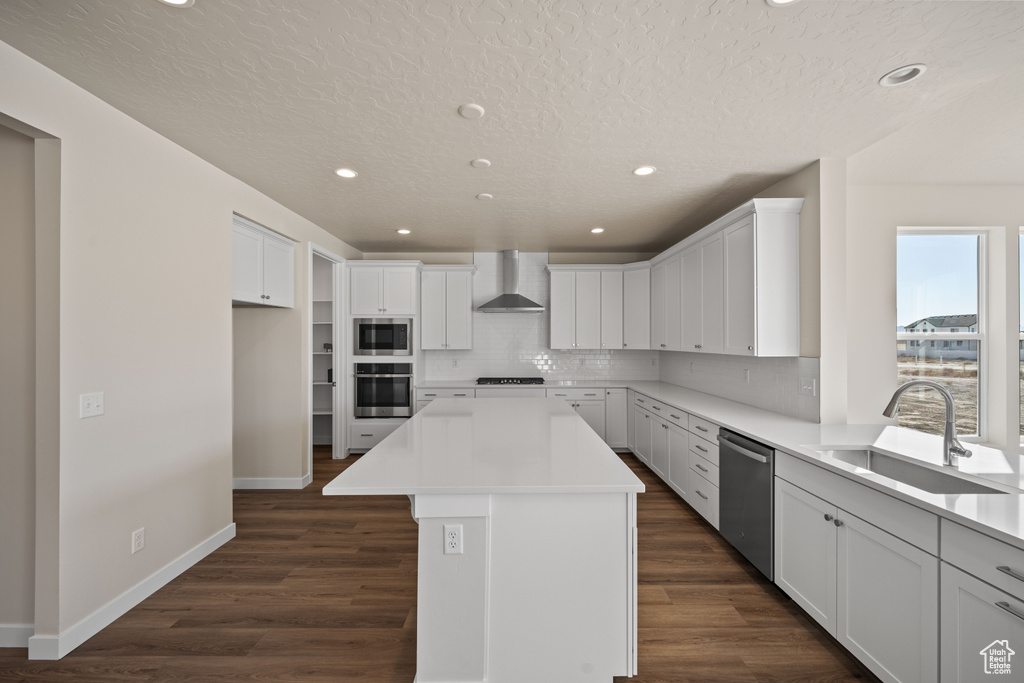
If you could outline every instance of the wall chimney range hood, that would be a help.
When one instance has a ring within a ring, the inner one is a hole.
[[[502,254],[503,294],[479,307],[478,311],[490,313],[539,313],[544,311],[544,307],[518,293],[519,283],[519,267],[518,250],[504,250]]]

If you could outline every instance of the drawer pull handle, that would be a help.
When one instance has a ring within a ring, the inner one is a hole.
[[[1008,603],[1004,601],[999,601],[994,604],[998,607],[1008,612],[1019,619],[1024,620],[1024,613],[1023,613],[1016,609]]]
[[[660,411],[661,409],[662,408],[656,405],[652,405],[652,409]]]
[[[709,473],[709,470],[700,464],[696,464],[697,469],[698,469],[706,473]]]
[[[694,444],[696,449],[705,453],[708,453],[708,450],[702,446],[698,444]]]
[[[646,402],[642,399],[638,399],[640,398],[636,399],[636,402],[642,404]]]
[[[360,434],[361,437],[371,437],[374,435],[372,434]]]
[[[1018,572],[1007,566],[997,566],[996,569],[1001,572],[1021,581],[1024,581],[1024,575]]]
[[[708,429],[705,428],[699,425],[695,425],[695,428],[700,431],[706,433],[708,433]]]
[[[829,521],[829,522],[833,521],[834,517],[831,515],[826,513],[824,516],[825,521]]]
[[[453,395],[456,397],[464,397],[468,394],[462,393],[457,393]]]
[[[698,490],[696,490],[697,495],[701,497],[701,498],[705,500],[709,500],[708,497]]]
[[[437,396],[437,394],[435,393],[426,393],[425,396]]]
[[[679,420],[677,419],[681,419],[681,417],[677,415],[673,414],[670,413],[670,417]]]

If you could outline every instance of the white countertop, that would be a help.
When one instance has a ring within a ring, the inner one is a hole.
[[[969,459],[961,459],[958,470],[964,478],[991,485],[1011,492],[999,494],[933,494],[823,455],[809,446],[868,447],[904,458],[922,466],[946,472],[957,471],[941,465],[942,437],[884,424],[864,425],[821,425],[785,416],[663,382],[651,381],[609,380],[574,382],[545,382],[544,387],[585,387],[628,388],[739,433],[946,518],[986,533],[1024,549],[1024,457],[1016,453],[969,443],[964,445],[975,454]],[[418,388],[461,388],[476,386],[473,381],[437,381],[420,384]],[[532,385],[499,385],[510,388]]]
[[[643,483],[564,400],[550,398],[478,400],[477,399],[437,399],[406,422],[326,486],[324,495],[383,494],[432,495],[508,493],[553,493],[644,492]]]

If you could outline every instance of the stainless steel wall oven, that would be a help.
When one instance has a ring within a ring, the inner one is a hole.
[[[356,363],[355,368],[355,418],[407,417],[412,415],[413,376],[411,363]]]

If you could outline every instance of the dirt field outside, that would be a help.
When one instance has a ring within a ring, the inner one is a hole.
[[[976,435],[978,431],[978,365],[976,360],[954,360],[897,358],[898,380],[900,385],[914,379],[928,379],[946,386],[953,396],[956,410],[956,430],[958,436]],[[928,388],[916,388],[907,391],[901,398],[898,425],[929,433],[942,435],[945,423],[945,403],[939,392]]]

